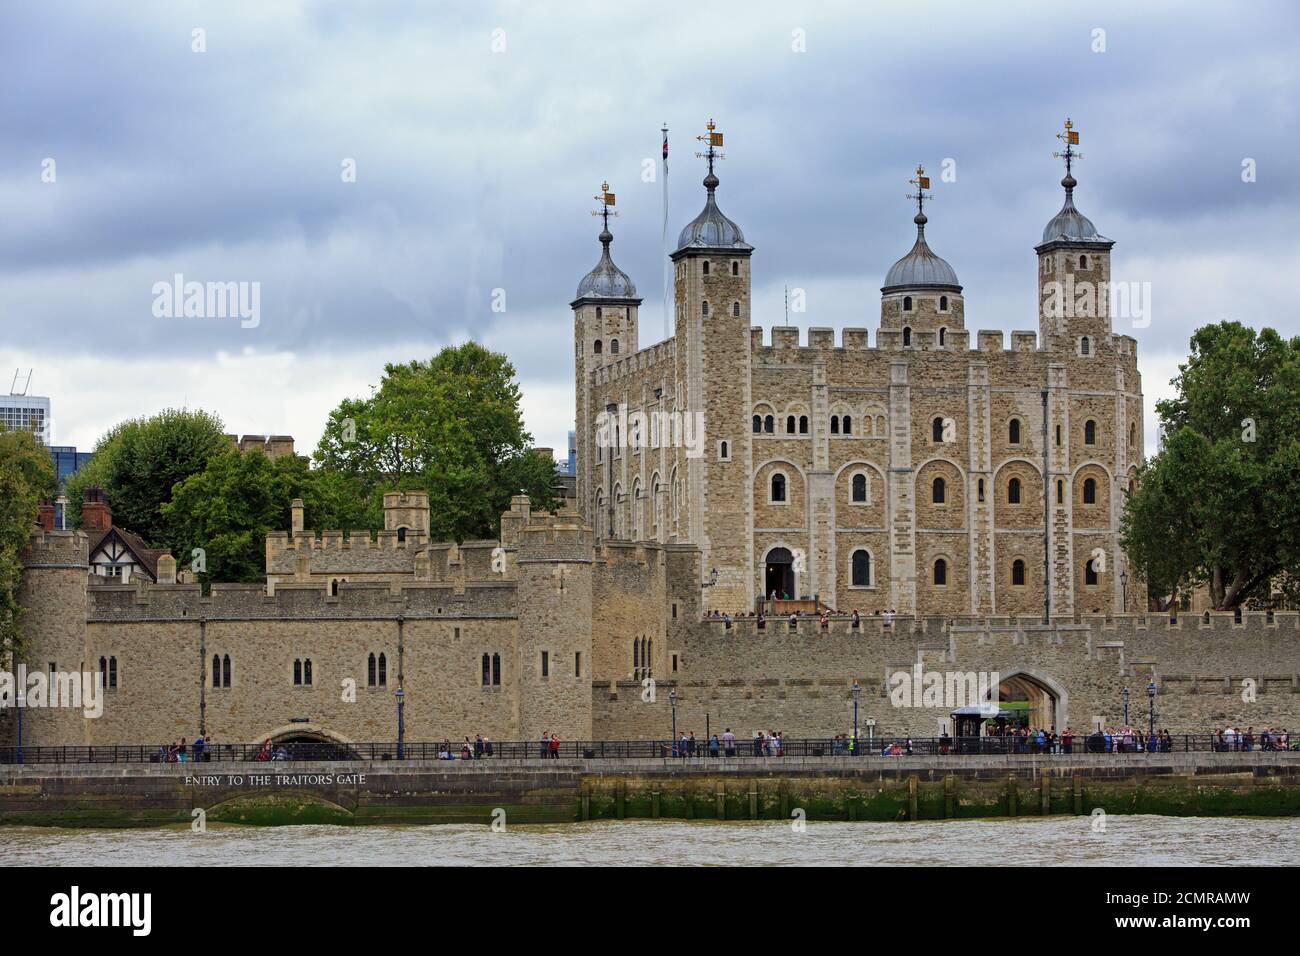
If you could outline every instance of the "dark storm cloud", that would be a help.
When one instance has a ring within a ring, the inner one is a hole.
[[[971,328],[1035,328],[1033,245],[1061,200],[1053,134],[1068,113],[1085,133],[1077,203],[1117,245],[1115,275],[1156,283],[1158,312],[1152,328],[1136,331],[1144,353],[1181,350],[1190,331],[1231,307],[1253,322],[1285,314],[1282,287],[1247,274],[1232,291],[1199,287],[1211,275],[1233,276],[1263,241],[1295,271],[1296,11],[1289,3],[1255,5],[1238,23],[1228,8],[1188,9],[1184,4],[1000,5],[724,5],[364,4],[176,4],[9,6],[0,15],[0,55],[7,93],[0,105],[0,311],[7,345],[36,351],[57,329],[62,348],[122,356],[204,356],[219,348],[337,352],[394,343],[393,361],[411,357],[401,347],[474,335],[510,352],[525,380],[556,384],[571,375],[568,300],[599,254],[590,198],[605,177],[620,196],[614,256],[644,294],[642,345],[660,337],[660,184],[641,182],[641,160],[657,156],[659,123],[672,127],[670,238],[702,204],[693,137],[711,115],[728,136],[719,202],[755,246],[755,322],[781,322],[783,285],[806,288],[810,310],[798,324],[875,326],[881,276],[914,238],[906,181],[919,160],[936,176],[928,237],[965,283]],[[180,272],[188,279],[261,282],[262,324],[153,318],[151,286]],[[1259,162],[1259,182],[1241,182],[1243,158]],[[39,181],[44,157],[57,161],[57,184]],[[193,28],[206,28],[207,53],[191,52]],[[341,162],[356,159],[358,182],[341,182]],[[956,161],[956,182],[937,179],[945,158]],[[491,312],[492,290],[505,289],[506,313]],[[806,30],[807,53],[791,51],[793,30]],[[1106,53],[1092,52],[1093,28],[1106,30]],[[491,52],[492,30],[505,30],[506,53]]]

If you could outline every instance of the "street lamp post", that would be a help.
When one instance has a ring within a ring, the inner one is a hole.
[[[1123,701],[1124,723],[1127,726],[1129,722],[1129,692],[1128,688],[1123,688]]]
[[[404,704],[405,694],[404,689],[399,686],[394,695],[397,703],[397,759],[400,760],[404,759]]]
[[[1128,576],[1126,570],[1122,570],[1119,576],[1122,589],[1122,613],[1127,613],[1127,584]]]
[[[859,743],[858,723],[859,709],[859,697],[861,690],[861,685],[855,680],[852,685],[853,709],[853,755],[857,756],[860,750]]]
[[[672,717],[672,735],[671,742],[672,752],[676,754],[678,745],[676,727],[676,717],[677,695],[675,689],[671,689],[669,695]]]
[[[1156,686],[1153,680],[1147,684],[1147,693],[1149,700],[1149,733],[1148,742],[1154,735],[1154,702],[1156,695]]]

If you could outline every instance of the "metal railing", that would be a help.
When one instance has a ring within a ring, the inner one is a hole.
[[[1157,750],[1150,751],[1136,737],[1127,746],[1117,736],[1109,743],[1098,735],[1073,737],[1069,744],[1058,738],[1049,746],[1040,746],[1033,738],[1012,736],[938,737],[875,736],[858,740],[856,748],[850,738],[751,739],[737,739],[731,749],[720,739],[716,747],[707,740],[559,741],[459,742],[404,742],[400,748],[401,760],[648,759],[721,760],[738,758],[831,757],[949,756],[1022,754],[1043,756],[1118,753],[1271,752],[1300,749],[1292,734],[1285,749],[1278,739],[1264,744],[1257,735],[1248,747],[1240,738],[1230,743],[1216,733],[1175,734],[1163,739]],[[400,759],[396,741],[352,743],[296,741],[273,745],[269,750],[261,744],[209,744],[197,752],[191,746],[184,751],[163,745],[46,746],[0,747],[0,764],[229,763],[238,762],[333,761],[379,761]]]

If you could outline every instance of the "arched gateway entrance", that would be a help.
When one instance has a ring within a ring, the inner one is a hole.
[[[1001,710],[1016,715],[1008,720],[1008,725],[1060,730],[1068,725],[1067,707],[1068,695],[1064,687],[1051,678],[1022,668],[1002,677],[998,686],[998,705]]]
[[[789,548],[777,547],[768,552],[765,562],[765,576],[764,597],[770,597],[774,592],[777,599],[793,599],[799,597],[795,592],[795,583],[793,565],[793,556]]]
[[[292,760],[355,760],[360,756],[348,741],[322,729],[303,726],[281,727],[259,739],[258,743],[269,740],[273,750],[283,747]]]

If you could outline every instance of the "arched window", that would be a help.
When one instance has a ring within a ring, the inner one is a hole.
[[[1085,356],[1090,354],[1090,342],[1089,337],[1085,336],[1080,339],[1080,353]]]
[[[940,327],[938,330],[938,345],[942,347],[942,346],[946,345],[946,327]]]
[[[831,419],[830,430],[831,434],[840,434],[839,421],[839,416],[832,416]]]
[[[595,310],[595,316],[597,320],[601,319],[603,315],[603,309],[598,306]]]
[[[1092,478],[1086,478],[1083,484],[1083,504],[1096,504],[1096,494],[1097,490],[1096,481]]]
[[[720,445],[720,456],[722,460],[729,460],[729,443],[726,441],[722,441]]]
[[[984,502],[985,498],[985,491],[984,478],[979,478],[977,484],[977,496],[979,502]]]
[[[367,664],[367,686],[376,686],[377,682],[377,662],[375,654],[373,652],[368,655]],[[486,654],[484,657],[484,668],[486,671],[487,661]]]
[[[1020,479],[1016,477],[1011,477],[1008,483],[1008,490],[1007,499],[1009,504],[1019,504],[1021,501],[1021,483]]]
[[[752,429],[755,434],[761,433],[762,429],[762,416],[755,414],[752,420]]]
[[[212,687],[217,688],[221,687],[221,662],[218,656],[214,655],[212,663]]]
[[[1055,443],[1057,447],[1061,446],[1062,442],[1062,434],[1061,427],[1059,424],[1055,426]]]
[[[944,440],[944,419],[941,417],[936,417],[932,422],[932,441],[936,443],[942,443]]]
[[[1017,559],[1013,561],[1011,572],[1011,582],[1013,586],[1024,586],[1026,582],[1026,567],[1025,562],[1021,559]]]
[[[1059,479],[1057,481],[1057,504],[1064,504],[1063,485],[1063,480]]]
[[[867,489],[867,479],[865,475],[861,474],[857,474],[853,476],[851,485],[853,502],[865,502],[868,500]]]
[[[602,353],[603,349],[602,340],[597,339],[594,344],[594,353],[598,355]]]
[[[227,688],[231,686],[231,657],[227,654],[223,656],[222,667],[222,686]]]
[[[912,296],[905,296],[903,300],[903,310],[908,312],[912,311]]]
[[[1019,419],[1014,418],[1009,422],[1008,431],[1008,439],[1010,444],[1019,444],[1021,440],[1021,424]]]
[[[800,416],[799,421],[799,434],[808,434],[808,420],[807,416]]]
[[[733,301],[733,308],[732,312],[733,316],[738,317],[741,315],[741,310],[739,301]]]
[[[400,543],[404,543],[406,539],[407,528],[403,527],[397,528],[397,541]]]
[[[852,417],[846,414],[843,418],[843,433],[847,435],[852,433]]]
[[[764,420],[764,432],[768,434],[774,434],[774,416],[768,415]]]
[[[481,658],[481,686],[490,686],[491,678],[491,673],[490,654],[484,653]]]
[[[858,549],[853,552],[851,563],[851,578],[852,586],[859,587],[865,587],[870,585],[870,555],[866,550]]]
[[[947,583],[947,563],[945,559],[941,558],[935,560],[933,568],[933,583],[937,586],[945,586]]]
[[[932,487],[932,500],[934,504],[941,504],[945,503],[946,495],[946,485],[943,477],[937,477],[933,480]]]
[[[615,338],[611,339],[610,346],[611,354],[619,354],[620,349],[619,344],[619,340]]]
[[[706,276],[710,274],[710,260],[702,260],[702,274]]]
[[[1090,419],[1085,422],[1084,431],[1084,439],[1085,445],[1096,445],[1096,422]]]
[[[501,660],[499,652],[492,655],[492,682],[495,687],[501,685]]]
[[[386,686],[386,658],[385,654],[381,653],[378,659],[378,686]]]
[[[912,331],[910,327],[904,327],[903,332],[903,347],[911,346],[912,342]],[[910,298],[908,301],[910,304]]]
[[[1093,562],[1093,559],[1089,559],[1085,565],[1085,586],[1096,586],[1098,583],[1098,574]]]
[[[312,661],[309,659],[304,659],[303,666],[303,681],[304,685],[312,685]]]
[[[331,582],[331,596],[337,597],[339,592],[339,583],[338,579],[333,579]]]
[[[701,304],[701,313],[703,317],[707,317],[709,314],[709,306],[707,301],[703,301]]]
[[[1135,448],[1137,439],[1136,434],[1136,423],[1130,423],[1129,430],[1129,444],[1130,448]]]
[[[295,659],[293,666],[293,681],[294,685],[302,685],[302,663],[300,659]]]
[[[1079,260],[1079,269],[1086,270],[1088,267],[1088,261],[1086,255],[1080,255]]]
[[[786,479],[783,474],[777,473],[772,476],[771,483],[771,500],[774,502],[786,502]]]
[[[796,429],[796,421],[795,416],[791,415],[787,416],[786,425],[786,430],[787,434],[794,434]]]
[[[941,295],[939,302],[939,307],[940,311],[948,311],[948,297],[945,295]],[[941,336],[941,345],[942,343],[942,334]]]
[[[739,276],[739,263],[736,259],[731,262],[731,272],[732,276]]]

